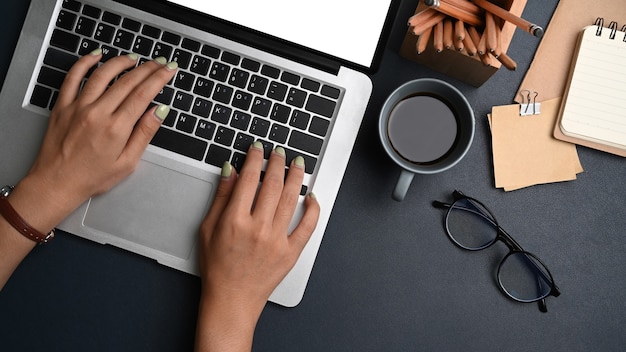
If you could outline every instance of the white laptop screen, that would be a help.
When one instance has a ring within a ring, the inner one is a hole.
[[[365,2],[361,0],[319,0],[308,2],[289,0],[222,0],[218,1],[196,0],[168,0],[171,2],[290,42],[366,67],[371,67],[392,0],[380,0]]]

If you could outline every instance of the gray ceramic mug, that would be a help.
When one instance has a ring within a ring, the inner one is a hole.
[[[404,199],[415,174],[432,174],[445,171],[457,164],[465,155],[471,146],[475,131],[475,121],[472,107],[462,93],[451,85],[441,80],[425,78],[410,81],[397,88],[387,99],[380,113],[379,124],[379,134],[383,147],[392,160],[402,169],[392,194],[393,199],[400,201]]]

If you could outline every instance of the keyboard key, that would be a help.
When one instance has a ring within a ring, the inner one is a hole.
[[[174,49],[170,46],[159,42],[155,44],[153,52],[151,56],[152,58],[163,57],[168,61],[169,61],[173,50]]]
[[[246,92],[239,90],[237,90],[234,95],[231,104],[236,108],[246,111],[248,110],[251,104],[252,100],[252,95]]]
[[[234,65],[238,65],[240,61],[240,56],[230,52],[226,51],[224,51],[222,55],[222,61]]]
[[[74,29],[74,25],[76,21],[77,17],[77,15],[73,13],[62,10],[61,10],[57,19],[56,25],[57,27],[71,31]]]
[[[232,111],[232,109],[219,104],[215,104],[211,115],[211,119],[217,122],[224,124],[228,124]]]
[[[246,158],[246,155],[242,153],[236,152],[234,152],[230,162],[233,167],[238,171],[236,172],[241,172],[244,163]]]
[[[284,84],[274,81],[272,81],[269,85],[267,96],[272,99],[279,101],[283,101],[286,95],[288,87]]]
[[[40,70],[37,82],[48,86],[53,88],[60,89],[65,77],[66,73],[44,66]]]
[[[223,127],[217,127],[216,133],[214,137],[214,141],[225,146],[229,146],[233,143],[235,135],[235,131],[229,128]]]
[[[313,92],[317,92],[319,89],[321,85],[320,83],[307,78],[303,78],[301,85],[302,88]]]
[[[44,60],[45,64],[59,69],[64,71],[68,71],[79,58],[75,55],[50,47],[47,50]]]
[[[321,93],[323,95],[333,99],[338,99],[340,94],[340,90],[336,88],[326,85],[325,84],[322,88]]]
[[[309,135],[301,132],[297,130],[293,130],[289,139],[288,146],[307,152],[307,153],[315,155],[319,155],[323,144],[323,140],[314,136]]]
[[[81,3],[75,0],[64,0],[62,6],[64,8],[73,11],[77,12],[80,11],[81,7]]]
[[[139,36],[138,35],[133,46],[132,51],[143,56],[149,56],[152,51],[152,47],[154,43],[154,41],[145,37]]]
[[[134,35],[131,33],[127,31],[120,29],[119,29],[116,34],[113,43],[116,46],[126,50],[130,50],[133,44]]]
[[[100,48],[102,48],[102,53],[101,62],[105,62],[112,58],[113,58],[119,55],[119,50],[115,48],[108,46],[104,45]]]
[[[179,68],[184,69],[188,69],[191,61],[192,54],[186,51],[176,49],[172,58],[172,61],[176,61],[178,64]]]
[[[239,88],[245,88],[249,77],[249,73],[246,71],[244,71],[236,68],[232,70],[229,80],[229,83]]]
[[[216,124],[207,121],[201,120],[200,120],[197,127],[196,132],[195,131],[196,136],[209,140],[211,140],[212,139],[216,129]]]
[[[252,92],[260,95],[264,95],[266,91],[266,89],[269,83],[269,81],[267,78],[255,75],[254,74],[251,78],[248,86],[248,90]]]
[[[190,70],[193,72],[203,76],[207,75],[211,61],[210,59],[197,55],[195,55],[191,64]]]
[[[266,117],[268,116],[271,109],[272,105],[271,101],[260,97],[256,97],[253,102],[251,112],[255,114],[261,116]]]
[[[182,92],[178,91],[174,96],[173,106],[178,109],[185,111],[189,111],[191,107],[193,100],[193,96],[189,94]]]
[[[281,81],[293,85],[298,85],[300,81],[300,77],[299,76],[289,72],[283,72],[281,76]]]
[[[196,125],[197,119],[197,118],[190,115],[184,114],[180,114],[179,118],[176,124],[176,129],[189,133],[193,133],[194,130]]]
[[[224,162],[229,161],[231,153],[228,149],[212,144],[209,148],[205,162],[220,168],[223,166]]]
[[[100,45],[98,42],[85,38],[84,38],[81,43],[79,47],[78,54],[81,56],[88,54],[94,50],[100,47]]]
[[[277,103],[275,103],[272,109],[270,116],[271,119],[282,123],[287,123],[291,112],[291,108],[288,107]]]
[[[312,174],[315,169],[317,162],[317,158],[304,154],[298,151],[294,150],[290,148],[285,148],[287,162],[291,162],[292,160],[298,156],[302,156],[305,160],[305,172],[309,174]]]
[[[231,121],[230,126],[240,130],[246,131],[247,130],[251,120],[251,116],[248,114],[237,110],[233,113]]]
[[[178,114],[178,113],[176,110],[172,109],[171,108],[166,118],[162,124],[170,127],[173,127],[176,121]]]
[[[286,103],[288,104],[296,107],[301,108],[303,107],[306,99],[307,93],[304,91],[294,88],[290,88],[287,96]]]
[[[196,98],[192,109],[192,113],[199,116],[204,118],[208,118],[211,111],[211,110],[213,103],[207,100],[200,98]]]
[[[159,103],[162,104],[167,105],[171,105],[174,94],[174,89],[171,88],[166,86],[159,93],[155,98],[154,100]]]
[[[139,31],[141,27],[141,23],[137,21],[128,18],[124,18],[122,22],[122,27],[131,31],[135,32],[139,32]]]
[[[222,82],[226,82],[228,75],[230,71],[230,67],[229,66],[219,62],[215,62],[212,66],[209,76],[210,78],[218,80]]]
[[[259,71],[261,65],[259,62],[246,58],[244,58],[241,63],[241,67],[245,69],[250,71],[257,72]]]
[[[177,88],[182,89],[187,91],[191,91],[195,81],[195,76],[189,73],[182,71],[178,70],[180,71],[177,71],[174,86]]]
[[[233,88],[231,87],[220,84],[217,84],[217,85],[213,94],[212,98],[217,101],[225,104],[229,104],[231,100],[233,93]]]
[[[254,141],[254,137],[251,136],[243,133],[238,133],[235,139],[235,141],[233,145],[234,148],[240,151],[247,152],[249,148],[252,144]]]
[[[294,127],[304,130],[306,130],[308,126],[310,118],[311,115],[305,112],[297,110],[293,110],[289,124]]]
[[[102,20],[105,22],[109,23],[113,25],[119,25],[121,22],[121,16],[106,11],[103,13]]]
[[[220,57],[221,50],[215,47],[208,45],[203,45],[201,53],[202,53],[202,55],[208,56],[212,58],[216,59]]]
[[[199,77],[196,82],[193,92],[204,97],[208,98],[211,96],[214,84],[211,80],[208,80],[201,77]]]
[[[164,127],[161,127],[156,134],[150,143],[154,145],[188,157],[197,160],[201,160],[204,156],[208,143],[205,141],[177,132]]]
[[[278,143],[283,144],[286,142],[289,134],[289,129],[286,127],[276,123],[274,123],[271,128],[270,131],[269,135],[269,139]]]
[[[167,31],[164,31],[161,38],[164,42],[174,45],[178,45],[179,44],[181,40],[181,36],[178,35]]]
[[[325,137],[328,131],[329,125],[330,125],[330,121],[329,120],[317,117],[314,117],[312,121],[311,120],[311,125],[309,129],[310,132],[322,137]]]
[[[305,108],[306,110],[329,118],[333,115],[336,104],[334,101],[314,95],[310,95]]]
[[[80,17],[78,20],[75,30],[76,33],[79,34],[89,37],[93,35],[96,24],[97,23],[93,20],[86,17]]]
[[[181,46],[185,49],[195,52],[199,51],[201,46],[201,43],[194,40],[192,40],[188,38],[184,38],[182,41]]]
[[[70,33],[57,29],[56,28],[53,32],[50,43],[51,45],[74,53],[77,49],[80,41],[80,37],[74,34]]]
[[[38,106],[43,108],[47,108],[53,91],[49,88],[38,85],[35,85],[33,92],[30,99],[30,103],[33,105]]]
[[[144,25],[142,29],[141,33],[147,36],[155,39],[159,39],[161,34],[161,30],[152,26],[148,25]]]
[[[85,4],[83,8],[82,13],[87,16],[97,19],[99,19],[100,15],[102,11],[100,9],[87,4]]]
[[[50,111],[54,108],[54,104],[55,105],[59,95],[59,92],[57,91],[53,91],[52,97],[49,104],[48,108]]]
[[[277,79],[279,77],[280,71],[280,70],[274,67],[266,65],[263,65],[262,69],[261,70],[261,74],[267,76],[271,78]]]
[[[270,122],[267,120],[255,117],[252,122],[249,132],[257,136],[264,137],[266,137],[268,134],[270,126]]]
[[[97,25],[96,30],[94,37],[96,40],[110,44],[115,34],[115,28],[109,25],[102,23],[101,23]]]

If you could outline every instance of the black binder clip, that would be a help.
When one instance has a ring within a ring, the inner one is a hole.
[[[537,97],[539,92],[527,90],[526,89],[519,92],[522,98],[522,102],[520,105],[520,116],[536,115],[540,114],[540,108],[541,104],[535,101]]]

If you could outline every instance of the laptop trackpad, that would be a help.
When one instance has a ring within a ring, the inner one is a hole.
[[[188,258],[196,242],[199,226],[206,213],[209,201],[213,196],[213,184],[209,182],[142,160],[133,174],[109,192],[91,199],[84,218],[83,225],[135,243],[184,259]]]

